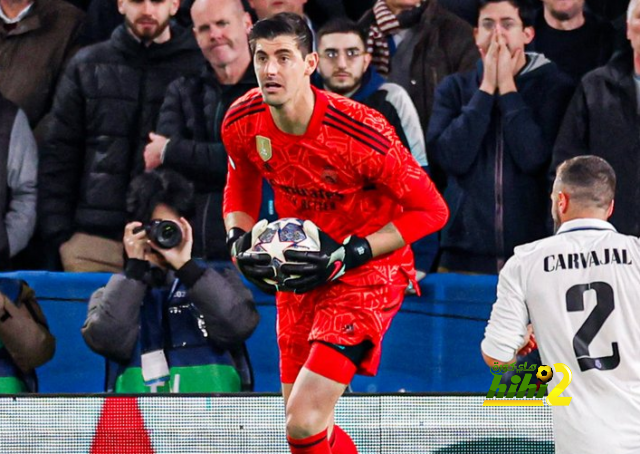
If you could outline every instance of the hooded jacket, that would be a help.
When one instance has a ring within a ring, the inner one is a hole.
[[[550,163],[553,144],[565,109],[572,92],[571,80],[541,54],[528,53],[526,66],[515,77],[517,92],[491,95],[479,90],[483,75],[482,61],[475,71],[448,76],[437,89],[433,113],[427,137],[427,147],[432,153],[432,157],[446,173],[448,182],[445,197],[451,210],[451,217],[442,234],[441,243],[443,253],[440,265],[451,270],[496,274],[511,255],[515,246],[542,238],[547,235],[548,191],[546,175]]]

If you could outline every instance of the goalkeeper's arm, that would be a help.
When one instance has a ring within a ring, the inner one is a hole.
[[[300,293],[304,293],[333,280],[337,279],[349,270],[360,266],[374,258],[394,251],[442,228],[448,220],[449,212],[448,207],[426,174],[413,181],[411,187],[398,200],[405,210],[391,222],[365,238],[354,236],[348,237],[342,245],[338,243],[316,227],[312,222],[306,221],[303,227],[308,236],[315,236],[321,250],[317,252],[291,250],[284,253],[288,263],[281,266],[282,272],[292,277],[284,280],[286,289]]]

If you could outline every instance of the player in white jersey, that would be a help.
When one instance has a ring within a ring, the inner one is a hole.
[[[515,362],[515,353],[529,341],[528,324],[532,324],[543,364],[565,363],[572,371],[572,381],[562,395],[572,397],[569,406],[553,406],[553,413],[556,453],[603,454],[640,454],[640,239],[620,234],[607,220],[614,210],[615,174],[608,162],[594,156],[578,156],[559,165],[552,193],[552,212],[556,229],[556,236],[518,247],[500,274],[496,300],[481,346],[483,357],[489,366]],[[548,385],[550,390],[560,382],[561,374],[556,374]]]

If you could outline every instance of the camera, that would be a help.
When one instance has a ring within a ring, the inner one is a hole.
[[[171,249],[179,245],[182,241],[182,232],[180,227],[176,222],[169,220],[152,220],[147,224],[134,229],[133,233],[138,233],[144,229],[149,239],[159,247],[163,249]]]

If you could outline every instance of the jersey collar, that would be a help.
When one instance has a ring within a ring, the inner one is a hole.
[[[613,225],[608,222],[599,219],[589,218],[583,218],[579,219],[576,219],[563,223],[556,233],[557,235],[574,231],[581,230],[608,230],[616,232],[617,231]]]
[[[320,132],[327,107],[330,101],[324,91],[320,90],[313,86],[311,86],[315,97],[315,102],[312,116],[306,131],[303,135],[297,135],[289,134],[280,130],[276,125],[269,109],[267,108],[263,114],[267,121],[272,131],[277,131],[277,133],[287,137],[290,140],[294,140],[313,139],[317,137]]]

